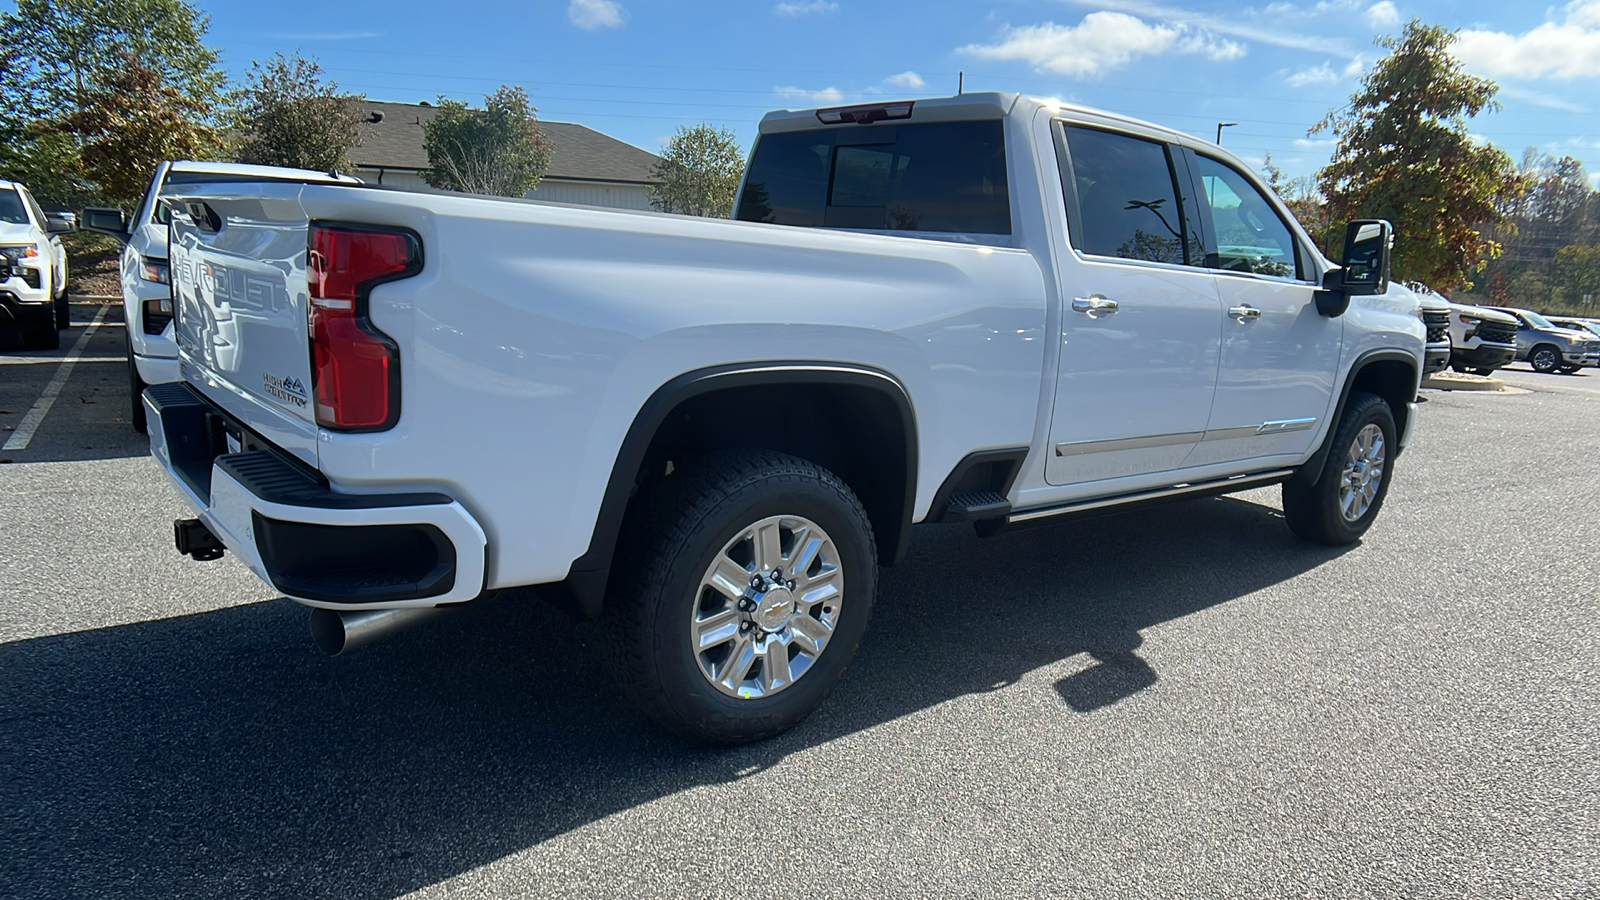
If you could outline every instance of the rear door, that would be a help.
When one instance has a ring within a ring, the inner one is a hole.
[[[297,198],[303,186],[288,181],[170,186],[166,198],[171,214],[169,257],[175,313],[175,333],[183,378],[266,438],[315,466],[317,459],[317,432],[311,398],[311,360],[308,336],[306,259],[308,224]]]
[[[1068,217],[1069,246],[1057,247],[1063,306],[1059,372],[1045,475],[1050,484],[1071,484],[1179,469],[1205,433],[1216,384],[1222,317],[1213,273],[1204,267],[1198,232],[1184,214],[1176,157],[1168,144],[1133,134],[1057,122],[1056,131]]]

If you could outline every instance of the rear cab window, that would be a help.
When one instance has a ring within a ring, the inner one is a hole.
[[[965,121],[856,125],[765,134],[758,140],[734,218],[739,220],[787,225],[936,236],[959,235],[1011,235],[1012,229],[1006,153],[1001,119]]]

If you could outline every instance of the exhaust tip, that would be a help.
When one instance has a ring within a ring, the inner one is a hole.
[[[440,608],[416,608],[350,611],[338,611],[316,608],[311,611],[309,625],[312,638],[317,647],[330,656],[337,656],[434,616]]]
[[[346,649],[346,630],[342,615],[338,612],[320,608],[316,608],[311,611],[309,626],[313,641],[318,648],[329,656],[337,656]]]

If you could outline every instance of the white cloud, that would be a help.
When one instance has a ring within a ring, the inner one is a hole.
[[[1351,78],[1359,76],[1365,73],[1366,69],[1366,61],[1362,55],[1357,55],[1352,57],[1341,73],[1344,77]]]
[[[1579,103],[1549,94],[1501,84],[1499,96],[1508,99],[1515,100],[1544,108],[1573,113],[1588,113],[1588,108]]]
[[[780,2],[774,8],[773,12],[778,15],[797,17],[817,13],[827,13],[836,12],[839,8],[838,3],[827,0],[810,0],[810,2]]]
[[[1312,150],[1317,149],[1326,149],[1331,148],[1337,145],[1337,139],[1319,139],[1297,138],[1292,141],[1293,146],[1300,149]]]
[[[1400,22],[1400,15],[1394,3],[1389,0],[1381,0],[1365,10],[1365,18],[1368,24],[1375,28],[1381,28],[1392,27]]]
[[[1298,88],[1309,85],[1331,83],[1336,82],[1340,76],[1336,74],[1328,63],[1325,62],[1315,67],[1295,72],[1286,79],[1286,83],[1289,87]]]
[[[886,83],[896,86],[912,89],[919,89],[925,87],[926,82],[917,72],[908,70],[891,76],[885,79]]]
[[[588,30],[619,27],[627,21],[628,15],[625,9],[616,0],[571,0],[568,9],[569,20],[576,26]]]
[[[1251,10],[1242,15],[1216,16],[1144,0],[1070,0],[1077,5],[1094,7],[1100,10],[1124,13],[1162,21],[1168,25],[1188,26],[1200,30],[1270,45],[1340,56],[1352,55],[1342,42],[1322,34],[1302,34],[1283,27],[1277,22],[1258,23],[1261,15]],[[1349,0],[1317,3],[1312,13],[1354,7]],[[1276,14],[1295,10],[1288,4],[1273,3],[1269,10]]]
[[[1566,79],[1600,76],[1600,0],[1574,0],[1564,8],[1565,16],[1562,23],[1547,21],[1520,35],[1484,30],[1463,30],[1454,48],[1455,55],[1467,68],[1485,75],[1533,78],[1548,77]]]
[[[1216,60],[1236,59],[1245,53],[1244,47],[1187,25],[1150,24],[1134,16],[1119,12],[1098,11],[1088,14],[1077,26],[1063,26],[1052,22],[1020,27],[1004,26],[997,43],[967,45],[957,51],[984,59],[1022,61],[1039,71],[1083,77],[1099,77],[1140,57],[1171,51],[1202,54]]]
[[[837,104],[842,102],[845,98],[843,92],[832,86],[819,90],[809,90],[792,86],[774,87],[774,91],[781,99],[793,101],[803,101],[809,104],[818,105]]]

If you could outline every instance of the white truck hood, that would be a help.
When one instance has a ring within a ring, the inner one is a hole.
[[[1481,318],[1488,321],[1515,326],[1519,324],[1515,317],[1492,309],[1450,302],[1449,305],[1452,310]]]
[[[39,242],[39,237],[32,225],[25,224],[0,223],[0,244],[11,245]]]

